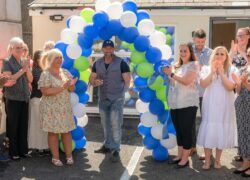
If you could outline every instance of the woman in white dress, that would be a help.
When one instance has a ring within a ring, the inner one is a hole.
[[[217,170],[221,168],[220,158],[221,159],[222,150],[236,146],[236,140],[237,134],[235,109],[234,106],[235,96],[233,91],[235,87],[235,84],[232,78],[232,73],[237,73],[237,69],[231,65],[231,61],[229,57],[227,49],[223,46],[219,46],[214,49],[210,59],[210,65],[202,68],[201,73],[201,77],[200,82],[201,86],[205,89],[203,100],[202,115],[203,119],[199,129],[198,138],[197,144],[204,147],[205,155],[205,162],[202,168],[207,170],[210,169],[211,163],[211,159],[212,149],[216,147],[216,154],[214,166]]]

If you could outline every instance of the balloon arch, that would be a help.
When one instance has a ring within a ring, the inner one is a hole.
[[[86,140],[83,127],[87,124],[88,118],[84,110],[90,96],[86,93],[87,89],[88,79],[90,75],[88,58],[91,54],[93,44],[98,40],[106,40],[116,36],[121,40],[123,45],[129,47],[131,54],[130,58],[135,70],[136,76],[134,80],[134,84],[139,93],[140,98],[136,103],[136,108],[140,114],[140,123],[138,126],[138,131],[143,137],[143,143],[146,148],[152,151],[153,158],[158,161],[165,161],[168,157],[168,150],[176,146],[176,136],[173,124],[171,119],[166,97],[168,84],[167,78],[160,70],[163,65],[170,65],[172,53],[171,47],[165,43],[171,41],[171,36],[174,30],[170,28],[162,30],[156,27],[150,17],[149,13],[144,10],[138,10],[136,2],[132,0],[125,0],[123,3],[117,2],[112,3],[108,0],[97,0],[95,6],[95,10],[88,8],[83,9],[78,16],[72,16],[67,19],[67,27],[61,31],[61,40],[56,43],[55,47],[59,49],[63,54],[64,60],[62,67],[68,70],[74,77],[78,77],[75,92],[71,93],[71,100],[75,121],[77,128],[71,132],[73,141],[72,144],[73,149],[81,149],[86,145]],[[63,150],[62,142],[59,147]]]

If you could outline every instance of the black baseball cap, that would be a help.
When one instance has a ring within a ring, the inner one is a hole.
[[[110,47],[114,48],[114,42],[110,40],[105,40],[102,45],[102,48],[109,46],[112,46]]]

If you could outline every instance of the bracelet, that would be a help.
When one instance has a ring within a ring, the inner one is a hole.
[[[173,78],[175,74],[172,72],[170,76],[172,78]]]

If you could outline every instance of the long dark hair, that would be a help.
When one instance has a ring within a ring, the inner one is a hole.
[[[184,43],[179,45],[182,46],[187,46],[189,50],[191,55],[189,61],[189,62],[193,61],[197,61],[196,55],[195,55],[193,47],[193,44],[189,42],[190,43]],[[183,65],[183,61],[180,56],[178,62],[175,66],[175,68],[178,68],[182,66]]]
[[[36,67],[41,68],[40,63],[39,62],[42,56],[43,51],[41,50],[37,50],[34,52],[33,61],[33,67]]]

